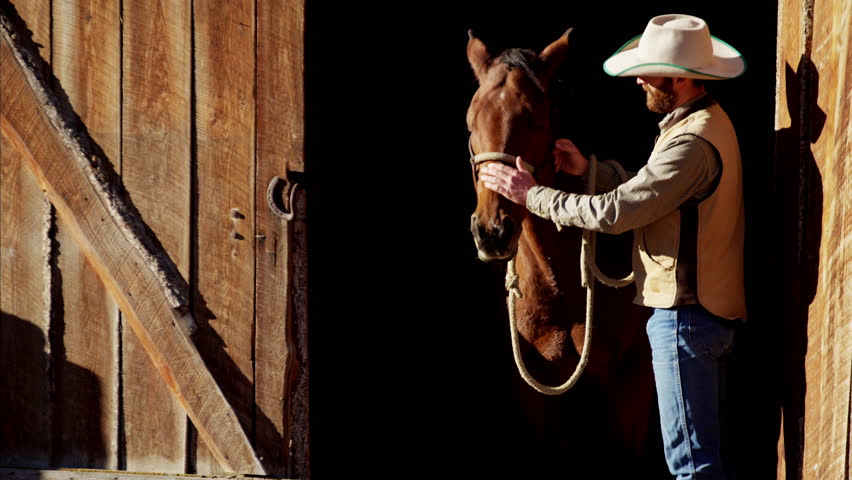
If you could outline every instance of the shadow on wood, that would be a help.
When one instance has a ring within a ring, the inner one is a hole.
[[[775,344],[778,349],[779,381],[782,416],[782,436],[787,479],[802,479],[805,414],[806,374],[805,361],[807,352],[809,309],[816,295],[819,279],[820,251],[822,232],[823,200],[822,178],[811,148],[820,138],[827,116],[817,104],[819,80],[819,72],[811,60],[803,54],[794,72],[789,64],[785,65],[786,101],[791,120],[790,127],[777,131],[776,170],[778,211],[778,276],[782,281],[775,314]]]
[[[88,258],[126,316],[166,381],[177,395],[224,469],[256,473],[264,473],[244,433],[253,431],[244,424],[252,419],[252,405],[237,405],[236,415],[243,423],[242,430],[235,428],[231,406],[225,400],[215,379],[205,367],[194,345],[185,342],[194,322],[188,314],[187,284],[133,204],[108,158],[89,135],[58,81],[39,54],[29,31],[10,5],[4,4],[2,49],[4,63],[3,130],[25,157],[63,220],[72,227],[75,242],[82,244]],[[229,376],[220,377],[242,388],[252,382],[243,375],[231,375],[233,369],[227,368]],[[229,365],[227,352],[213,347],[219,365]]]
[[[91,428],[86,421],[99,420],[102,414],[98,402],[87,405],[88,412],[76,416],[62,408],[62,400],[67,393],[63,388],[51,388],[56,378],[63,377],[64,381],[60,385],[72,385],[94,398],[98,398],[101,387],[98,378],[90,371],[65,360],[62,348],[47,349],[43,331],[29,321],[4,312],[0,312],[0,360],[5,373],[0,378],[0,409],[5,419],[0,424],[0,462],[6,465],[22,465],[42,468],[61,464],[67,467],[105,468],[107,464],[105,443],[98,428]],[[61,322],[50,335],[62,338]]]

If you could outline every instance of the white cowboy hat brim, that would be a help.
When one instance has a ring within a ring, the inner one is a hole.
[[[681,77],[710,80],[729,79],[738,77],[745,71],[746,67],[745,61],[740,53],[730,45],[719,39],[711,36],[713,52],[713,58],[711,62],[698,68],[688,68],[679,64],[649,61],[638,57],[638,47],[642,34],[629,41],[608,59],[604,62],[603,67],[606,73],[612,76],[624,77],[629,76],[648,76]]]

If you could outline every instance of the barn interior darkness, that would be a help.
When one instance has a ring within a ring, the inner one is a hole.
[[[743,16],[742,1],[689,2],[677,1],[638,2],[439,1],[413,3],[337,2],[333,7],[308,1],[306,19],[306,179],[309,191],[309,224],[312,469],[319,480],[346,474],[354,478],[438,476],[481,478],[490,475],[521,478],[536,455],[526,450],[516,426],[521,415],[511,396],[514,375],[500,268],[478,262],[468,225],[475,201],[468,162],[465,112],[476,85],[465,55],[469,27],[496,53],[509,46],[540,50],[572,26],[569,56],[552,85],[559,106],[558,135],[573,139],[583,152],[618,160],[637,170],[649,154],[660,117],[644,109],[644,94],[632,79],[610,78],[600,64],[629,38],[641,33],[652,15],[686,12],[707,19],[711,32],[742,52],[749,68],[741,78],[708,85],[735,123],[743,155],[747,217],[747,279],[751,321],[741,335],[737,415],[748,420],[737,436],[745,478],[774,478],[778,418],[760,353],[765,347],[761,334],[773,322],[762,307],[772,299],[757,278],[771,263],[767,239],[774,143],[776,1],[751,2],[751,15]]]

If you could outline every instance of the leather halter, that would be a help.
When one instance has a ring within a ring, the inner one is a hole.
[[[473,181],[475,185],[477,181],[478,166],[483,163],[491,161],[496,161],[512,167],[516,167],[516,157],[502,152],[486,152],[475,154],[472,147],[472,135],[470,135],[468,143]],[[521,159],[521,163],[528,172],[532,173],[535,171],[535,167]]]

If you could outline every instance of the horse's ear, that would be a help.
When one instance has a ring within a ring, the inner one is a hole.
[[[481,80],[481,75],[484,74],[484,68],[490,59],[490,56],[484,43],[478,38],[474,36],[472,30],[468,30],[469,39],[467,47],[467,56],[474,73],[478,80]]]
[[[546,47],[539,56],[544,66],[541,74],[542,84],[546,89],[558,68],[567,56],[568,46],[568,38],[574,28],[569,28],[561,37]]]

